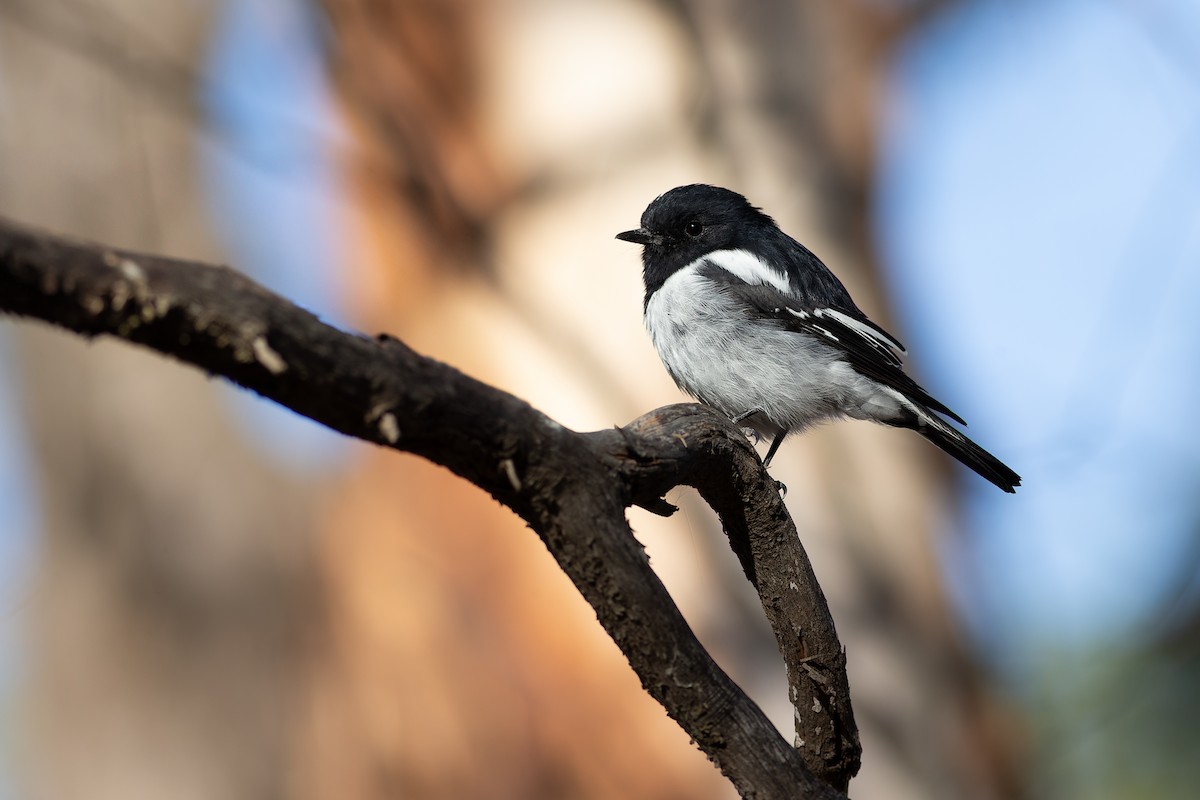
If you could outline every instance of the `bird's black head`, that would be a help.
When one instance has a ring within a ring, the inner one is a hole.
[[[728,189],[702,184],[694,184],[675,188],[656,198],[642,214],[640,228],[618,234],[616,238],[643,245],[644,278],[647,298],[675,272],[707,254],[718,250],[744,247],[767,230],[777,230],[771,218],[753,206],[741,195]]]

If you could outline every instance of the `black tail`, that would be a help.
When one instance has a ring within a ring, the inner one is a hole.
[[[915,430],[941,449],[1005,492],[1015,493],[1015,488],[1021,484],[1020,476],[994,456],[989,453],[967,437],[930,413],[928,417],[901,423],[902,426]]]

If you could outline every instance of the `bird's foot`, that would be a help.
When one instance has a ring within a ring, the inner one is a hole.
[[[762,435],[754,428],[750,426],[742,426],[741,424],[750,417],[761,412],[760,408],[752,408],[744,412],[733,417],[730,421],[735,425],[739,425],[744,435],[751,440],[753,446],[758,445],[762,440]]]
[[[776,488],[780,495],[781,500],[786,498],[787,491],[787,487],[783,482],[779,481],[775,481]]]

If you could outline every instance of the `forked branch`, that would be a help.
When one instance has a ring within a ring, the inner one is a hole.
[[[239,384],[346,435],[422,456],[482,488],[526,520],[595,611],[601,624],[622,650],[644,685],[746,798],[841,798],[859,763],[858,737],[850,706],[843,653],[826,604],[790,517],[754,451],[733,425],[699,405],[659,408],[622,428],[584,434],[568,430],[521,400],[413,351],[392,337],[371,338],[337,329],[227,267],[139,254],[44,234],[0,220],[0,311],[49,322],[84,336],[108,335],[136,343]],[[796,710],[798,747],[792,748],[700,645],[653,571],[624,518],[630,504],[669,514],[663,493],[680,484],[694,485],[719,514],[736,554],[759,593],[787,664],[791,698]]]

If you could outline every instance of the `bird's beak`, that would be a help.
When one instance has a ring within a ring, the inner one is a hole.
[[[654,234],[640,228],[633,230],[627,231],[617,234],[615,238],[637,244],[648,246],[661,246],[664,242],[664,237]]]

